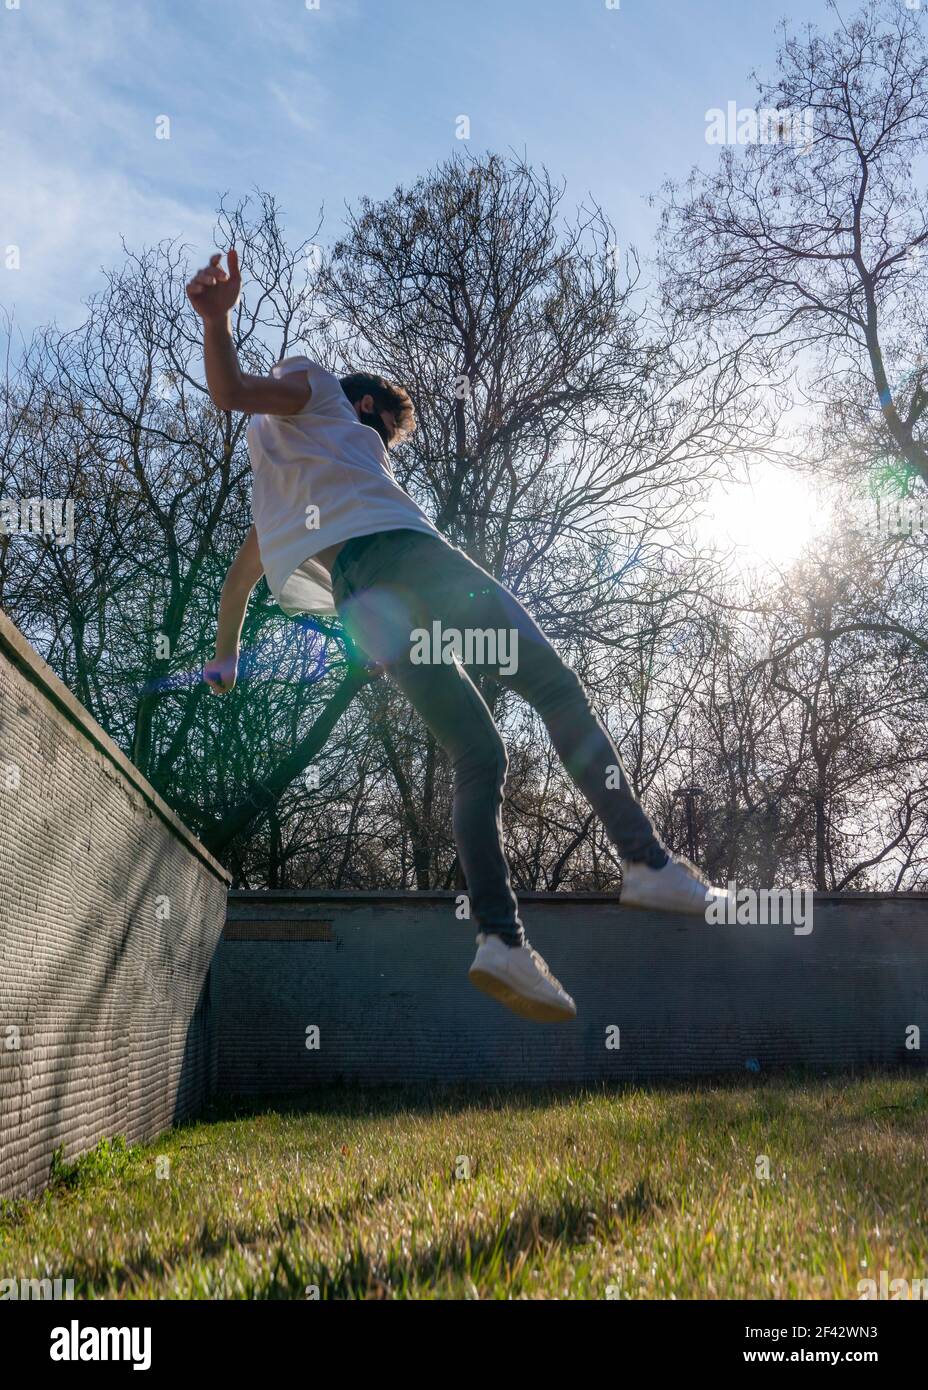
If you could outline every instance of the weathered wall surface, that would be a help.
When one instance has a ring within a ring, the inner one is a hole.
[[[519,1020],[473,989],[465,976],[473,954],[474,926],[456,919],[453,894],[353,894],[310,892],[231,893],[227,926],[214,966],[220,1090],[250,1092],[301,1088],[328,1081],[588,1082],[706,1074],[790,1065],[827,1069],[875,1066],[923,1066],[928,1049],[928,894],[817,896],[811,934],[796,936],[790,926],[707,926],[702,920],[626,910],[599,896],[525,896],[521,907],[528,935],[578,1002],[579,1017],[571,1024],[539,1025]],[[921,1028],[923,1050],[906,1048],[911,1025]],[[318,1027],[319,1048],[306,1048],[307,1028]]]
[[[105,1136],[124,1135],[131,1142],[153,1137],[174,1121],[198,1112],[208,1092],[215,1060],[211,1047],[209,969],[225,916],[227,876],[7,620],[0,613],[0,1196],[28,1194],[44,1185],[56,1147],[70,1160]]]

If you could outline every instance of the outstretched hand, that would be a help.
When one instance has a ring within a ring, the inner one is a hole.
[[[238,672],[238,652],[229,656],[216,656],[206,664],[203,670],[203,679],[214,695],[221,695],[227,693],[235,686]]]
[[[224,317],[237,303],[241,289],[241,279],[237,251],[231,247],[227,253],[228,272],[221,267],[221,253],[216,253],[211,257],[208,265],[199,270],[186,286],[187,297],[198,314],[205,320]]]

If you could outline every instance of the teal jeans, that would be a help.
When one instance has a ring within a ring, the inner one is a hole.
[[[516,598],[470,558],[438,535],[399,529],[349,540],[339,553],[332,572],[336,608],[352,641],[365,655],[384,667],[447,754],[453,774],[453,833],[474,916],[481,931],[496,932],[511,943],[522,942],[523,933],[504,849],[501,812],[508,759],[501,735],[469,672],[483,669],[525,699],[541,716],[565,768],[599,817],[621,857],[661,866],[668,855],[628,783],[616,745],[592,708],[584,687]]]

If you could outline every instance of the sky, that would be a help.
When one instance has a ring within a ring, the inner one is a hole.
[[[718,156],[704,138],[709,107],[752,103],[751,69],[774,70],[777,13],[796,21],[826,18],[824,0],[780,0],[775,8],[752,0],[619,0],[510,0],[113,0],[0,0],[0,248],[19,247],[19,268],[0,267],[0,300],[25,332],[52,318],[67,327],[80,320],[82,302],[100,283],[100,268],[120,262],[122,238],[134,247],[177,236],[209,252],[217,197],[225,190],[238,197],[257,185],[277,195],[293,238],[312,232],[323,205],[329,234],[337,234],[347,201],[384,196],[456,151],[517,150],[567,182],[568,204],[591,194],[606,207],[623,241],[647,249],[657,214],[645,201],[666,176],[683,177],[692,165]],[[456,138],[460,115],[470,118],[470,140]],[[158,118],[167,116],[171,138],[157,138]]]
[[[619,244],[649,252],[658,213],[647,201],[666,178],[683,179],[695,163],[710,167],[719,150],[705,141],[709,108],[755,103],[751,71],[774,74],[778,19],[832,23],[821,0],[630,0],[342,0],[0,0],[0,302],[24,337],[50,319],[67,328],[81,321],[84,301],[102,284],[102,269],[121,262],[123,241],[134,249],[171,237],[190,243],[195,261],[211,252],[215,204],[224,191],[235,200],[257,186],[276,195],[291,239],[313,234],[324,207],[323,243],[338,236],[347,202],[387,195],[455,152],[516,151],[567,182],[567,207],[593,195],[617,228]],[[470,139],[458,139],[462,115],[470,121]]]

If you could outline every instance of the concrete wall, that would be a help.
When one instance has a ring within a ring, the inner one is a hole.
[[[209,1091],[212,1066],[208,969],[224,920],[228,877],[4,617],[0,613],[0,1196],[30,1194],[46,1182],[53,1151],[61,1145],[70,1160],[105,1136],[124,1134],[130,1142],[153,1137],[175,1120],[197,1112]]]
[[[604,895],[526,895],[521,904],[528,935],[578,1002],[579,1017],[573,1024],[539,1025],[519,1020],[473,989],[465,976],[473,954],[474,927],[455,918],[453,894],[351,894],[305,892],[231,893],[228,922],[214,968],[219,1057],[218,1088],[229,1093],[295,1089],[333,1080],[364,1082],[422,1080],[502,1082],[567,1082],[697,1075],[799,1064],[825,1070],[860,1066],[923,1066],[928,1049],[928,894],[816,896],[812,934],[798,937],[789,926],[708,926],[700,919],[659,916],[621,908]],[[906,1029],[914,1023],[923,1032],[924,1051],[906,1050]],[[319,1050],[306,1049],[306,1028],[319,1027]],[[619,1027],[619,1050],[606,1050],[606,1029]]]

